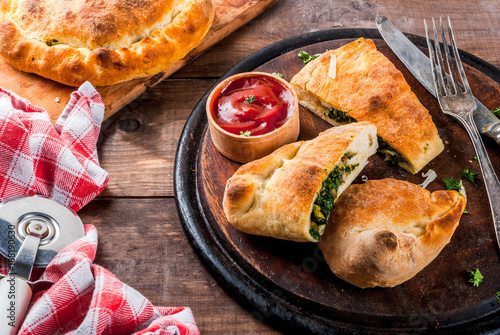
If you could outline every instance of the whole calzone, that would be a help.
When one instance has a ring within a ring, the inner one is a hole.
[[[340,48],[326,52],[316,59],[310,62],[292,78],[291,83],[297,92],[299,103],[330,123],[336,125],[359,121],[371,122],[376,126],[379,137],[379,151],[394,163],[412,173],[416,173],[445,149],[436,127],[427,109],[422,105],[405,80],[403,74],[381,53],[377,50],[373,41],[361,38]]]
[[[368,181],[359,185],[352,185],[342,194],[332,212],[329,221],[319,245],[330,268],[338,277],[352,284],[362,288],[378,286],[383,287],[392,287],[408,280],[413,277],[433,260],[449,242],[458,224],[465,207],[465,197],[456,191],[436,191],[432,193],[421,187],[408,182],[388,178],[388,179]]]
[[[371,124],[364,122],[328,129],[311,140],[292,143],[278,149],[268,156],[241,166],[227,182],[223,200],[223,208],[229,222],[235,227],[243,232],[296,241],[317,241],[323,232],[335,200],[356,177],[368,162],[368,158],[377,151],[376,127]]]
[[[209,29],[214,16],[214,8],[212,0],[136,0],[129,1],[113,0],[90,0],[84,1],[68,0],[0,0],[0,54],[11,64],[19,70],[34,73],[67,85],[78,86],[87,80],[96,86],[110,85],[137,78],[151,76],[163,71],[198,45]]]

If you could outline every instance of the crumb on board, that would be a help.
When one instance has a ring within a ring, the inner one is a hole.
[[[58,103],[62,100],[58,97],[56,97],[55,100],[56,103]]]

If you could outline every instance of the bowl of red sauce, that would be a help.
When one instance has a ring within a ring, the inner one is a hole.
[[[289,83],[276,75],[260,72],[247,72],[234,75],[224,80],[215,87],[208,98],[206,108],[211,138],[217,150],[227,157],[240,163],[244,163],[264,157],[283,145],[297,140],[300,128],[298,100],[296,93]]]

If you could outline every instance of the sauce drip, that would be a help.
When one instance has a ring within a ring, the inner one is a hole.
[[[229,132],[239,135],[243,133],[253,136],[265,134],[278,128],[284,124],[291,116],[293,112],[293,95],[288,88],[275,79],[261,75],[239,77],[232,81],[218,92],[213,100],[211,108],[213,119],[220,127]]]

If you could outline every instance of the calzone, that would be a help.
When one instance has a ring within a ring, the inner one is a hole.
[[[318,58],[310,62],[292,78],[291,83],[297,92],[300,104],[307,108],[333,125],[338,125],[358,121],[367,121],[373,123],[377,128],[379,139],[379,151],[385,154],[387,158],[412,173],[416,173],[445,149],[436,127],[428,111],[419,101],[408,85],[400,71],[381,53],[377,50],[373,41],[361,38],[338,49],[325,52]]]
[[[392,287],[408,280],[413,277],[433,260],[449,242],[458,225],[466,204],[465,197],[456,191],[436,191],[432,193],[421,187],[408,182],[389,178],[381,180],[370,180],[363,184],[351,185],[340,197],[330,216],[330,220],[320,241],[319,245],[328,264],[335,275],[352,284],[362,288],[378,286],[383,287]]]
[[[78,86],[85,81],[89,81],[96,86],[105,86],[136,78],[152,76],[166,69],[173,63],[182,58],[202,40],[211,25],[214,15],[214,6],[212,0],[132,0],[128,1],[112,0],[89,0],[85,1],[71,0],[0,0],[0,54],[11,64],[19,70],[34,73],[70,86]]]
[[[227,182],[223,199],[223,208],[229,223],[243,232],[295,241],[318,241],[323,232],[335,200],[356,177],[367,163],[370,156],[375,153],[378,145],[375,125],[364,122],[337,127],[333,127],[321,133],[313,140],[296,142],[283,146],[264,158],[242,165]]]

